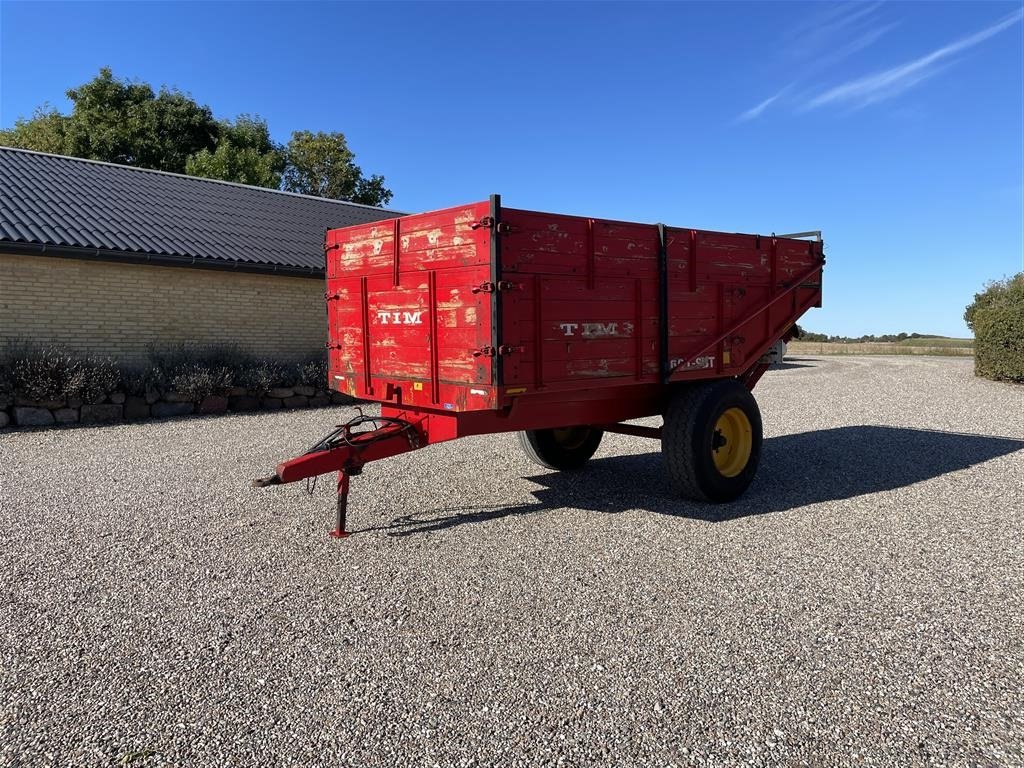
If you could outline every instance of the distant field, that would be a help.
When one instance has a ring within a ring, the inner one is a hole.
[[[898,343],[907,346],[942,347],[952,347],[973,349],[974,339],[970,338],[927,337],[906,339]]]
[[[900,342],[815,342],[793,341],[788,344],[788,354],[853,355],[928,355],[951,356],[973,356],[973,339],[937,337],[921,337],[923,338],[906,339]]]

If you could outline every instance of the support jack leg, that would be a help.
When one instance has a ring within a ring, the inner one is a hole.
[[[345,469],[338,473],[337,490],[337,515],[336,528],[330,532],[330,536],[334,538],[345,538],[351,535],[346,529],[347,502],[348,498],[350,481],[349,474]]]

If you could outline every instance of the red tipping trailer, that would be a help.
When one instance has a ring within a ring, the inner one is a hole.
[[[368,462],[468,435],[517,431],[528,455],[542,466],[564,470],[578,469],[595,453],[604,431],[660,438],[672,486],[682,495],[712,503],[736,499],[752,482],[760,453],[762,424],[751,390],[772,361],[772,348],[794,336],[796,320],[810,308],[820,306],[824,258],[820,232],[786,236],[733,234],[503,208],[497,195],[479,203],[328,231],[326,241],[329,377],[332,389],[381,404],[380,417],[360,416],[340,426],[302,455],[278,465],[274,475],[253,482],[263,487],[338,471],[338,524],[332,535],[344,537],[349,480]],[[665,416],[661,428],[620,423],[653,415]]]

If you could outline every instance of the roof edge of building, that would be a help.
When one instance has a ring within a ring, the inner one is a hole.
[[[0,255],[40,255],[61,258],[156,266],[197,268],[231,272],[239,272],[308,278],[324,280],[326,270],[309,267],[291,266],[234,261],[199,257],[164,255],[86,247],[66,246],[38,243],[7,241],[0,240]]]
[[[185,179],[192,181],[213,183],[273,194],[289,196],[335,204],[392,213],[398,216],[409,215],[400,211],[347,201],[239,183],[203,177],[132,166],[104,161],[25,149],[6,145],[0,145],[0,150],[2,150],[105,166],[137,172],[156,174]]]

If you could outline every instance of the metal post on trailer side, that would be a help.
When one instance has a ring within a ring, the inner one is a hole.
[[[657,223],[658,242],[658,315],[659,377],[662,384],[668,384],[672,371],[669,361],[669,293],[668,246],[666,228],[664,224]]]

